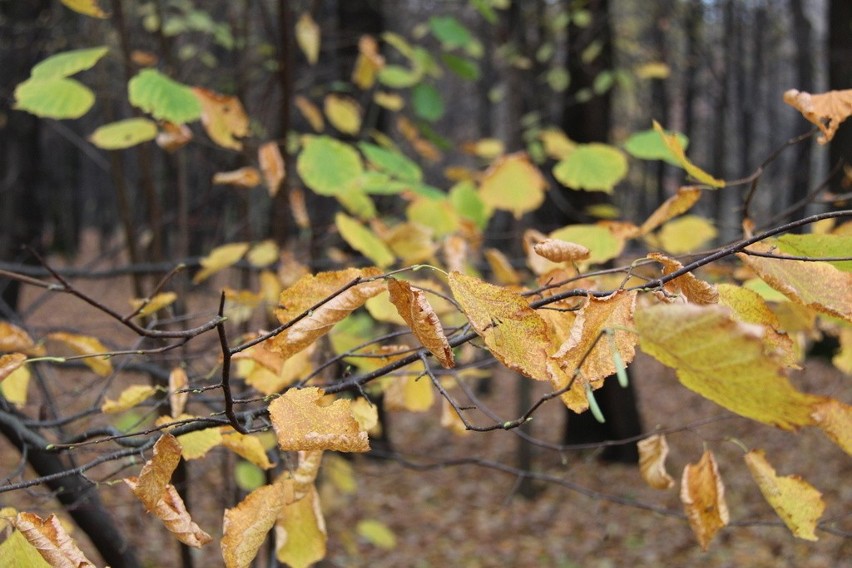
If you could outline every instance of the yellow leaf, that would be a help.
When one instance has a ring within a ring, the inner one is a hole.
[[[329,123],[340,132],[354,136],[358,133],[361,127],[361,109],[357,102],[352,98],[335,94],[328,94],[324,100],[324,111]]]
[[[329,454],[326,458],[322,469],[323,481],[328,481],[343,494],[354,494],[357,490],[357,482],[354,475],[354,469],[352,465],[349,461],[338,455],[334,454]]]
[[[391,278],[387,282],[390,300],[396,307],[399,314],[414,333],[417,338],[436,358],[444,368],[451,368],[455,366],[452,352],[440,321],[436,313],[427,300],[423,291],[411,287],[409,283]]]
[[[235,507],[225,510],[221,546],[224,563],[227,568],[246,568],[251,565],[268,533],[273,527],[278,516],[288,499],[292,497],[292,482],[279,480],[273,484],[263,486],[253,491]]]
[[[247,137],[249,130],[249,120],[238,97],[224,95],[195,86],[192,90],[202,107],[201,120],[207,134],[215,143],[225,148],[236,150],[242,150],[242,143],[235,138]]]
[[[353,417],[359,425],[360,429],[364,431],[372,431],[378,424],[378,410],[377,406],[371,403],[366,398],[358,398],[350,402],[350,411]]]
[[[381,91],[376,91],[373,95],[373,101],[378,105],[384,108],[395,112],[401,110],[405,105],[405,101],[403,97],[398,94]]]
[[[26,404],[28,397],[28,386],[31,376],[29,369],[25,365],[11,372],[0,384],[0,392],[6,400],[20,407]]]
[[[298,500],[308,495],[313,487],[318,474],[323,457],[325,453],[323,450],[298,451],[298,465],[296,469],[292,474],[292,478],[294,483],[294,499]]]
[[[821,129],[822,135],[816,140],[821,144],[825,144],[832,140],[840,124],[852,115],[852,89],[840,91],[836,90],[820,94],[812,94],[792,89],[784,92],[784,101],[798,110],[809,121]]]
[[[553,262],[571,262],[588,259],[590,255],[589,249],[582,245],[557,239],[546,238],[534,244],[533,249],[535,253]]]
[[[275,527],[278,546],[276,550],[276,559],[292,568],[307,568],[325,557],[326,551],[327,534],[318,494],[312,484],[307,494],[302,498],[286,504],[281,511]]]
[[[16,568],[20,567],[33,568],[51,568],[51,565],[46,562],[39,553],[37,549],[31,545],[19,531],[14,530],[9,537],[4,540],[0,546],[0,568]]]
[[[396,536],[387,525],[379,521],[372,519],[366,519],[358,522],[356,529],[357,534],[376,547],[386,550],[393,550],[397,545]]]
[[[848,375],[852,375],[852,328],[846,327],[841,329],[838,337],[839,343],[839,351],[832,357],[832,363],[839,369]]]
[[[617,257],[623,250],[627,234],[616,230],[619,227],[602,224],[577,224],[567,226],[554,231],[548,236],[551,238],[578,244],[587,248],[590,252],[590,257],[583,262],[584,265],[602,263]]]
[[[338,399],[327,405],[322,405],[324,392],[316,388],[290,389],[269,405],[269,413],[278,438],[279,446],[282,450],[289,451],[319,449],[346,452],[364,452],[370,450],[367,434],[353,417],[348,400]]]
[[[235,359],[247,358],[253,360],[256,364],[245,377],[248,384],[267,395],[280,392],[284,387],[288,386],[311,372],[313,368],[312,358],[317,343],[312,344],[303,350],[285,359],[282,354],[271,349],[271,341],[268,340],[243,352],[234,355]]]
[[[686,215],[676,219],[672,220],[664,224],[657,236],[661,248],[672,254],[682,254],[697,250],[716,237],[717,232],[711,221],[705,218],[693,215]]]
[[[462,151],[486,159],[493,159],[498,157],[504,153],[504,145],[501,140],[494,138],[484,138],[479,140],[462,144]]]
[[[197,284],[202,282],[213,274],[233,265],[240,260],[250,247],[249,243],[240,242],[238,243],[231,243],[214,248],[207,256],[203,257],[200,261],[202,268],[193,278],[193,283]]]
[[[665,79],[669,77],[671,73],[670,66],[662,62],[648,62],[637,67],[634,71],[637,77],[641,79]]]
[[[173,292],[163,292],[155,295],[154,297],[142,299],[138,298],[132,299],[130,302],[134,310],[141,308],[135,317],[147,317],[170,305],[175,302],[177,298],[177,294]]]
[[[315,132],[321,132],[324,128],[324,119],[321,112],[317,106],[304,96],[299,95],[294,98],[294,104]]]
[[[192,547],[199,548],[213,540],[211,536],[200,528],[191,518],[182,499],[173,485],[167,484],[160,498],[150,512],[163,522],[166,529],[173,533],[180,542]],[[125,483],[135,492],[137,485],[137,478],[124,478]]]
[[[498,360],[506,366],[536,380],[547,380],[546,360],[551,341],[547,324],[529,305],[528,301],[518,294],[509,290],[457,272],[450,272],[449,283],[453,294],[478,334],[483,337],[485,344]]]
[[[461,223],[457,212],[448,200],[436,200],[425,197],[415,197],[406,209],[406,216],[412,222],[419,224],[432,230],[435,237],[440,238],[456,232],[460,229]]]
[[[704,305],[717,303],[719,299],[719,294],[714,286],[696,277],[690,272],[682,275],[666,283],[664,288],[671,293],[678,294],[682,294],[690,302]],[[678,261],[659,253],[652,253],[647,256],[663,265],[663,274],[668,275],[680,270],[684,266]]]
[[[247,254],[247,260],[252,266],[259,267],[265,267],[277,261],[279,257],[279,248],[275,241],[270,239],[255,244]]]
[[[425,412],[431,408],[434,403],[434,392],[432,382],[425,376],[402,375],[393,377],[386,384],[384,391],[385,396],[384,403],[387,410],[405,410],[413,412]]]
[[[683,169],[692,177],[701,183],[708,185],[714,188],[720,188],[725,187],[726,182],[715,178],[692,163],[685,155],[685,151],[678,138],[676,133],[667,133],[658,122],[654,121],[652,125],[662,138],[666,146]]]
[[[442,403],[441,426],[449,430],[454,434],[460,436],[466,436],[472,433],[467,429],[464,423],[455,408],[451,405],[447,399],[442,397]]]
[[[797,391],[782,373],[780,361],[765,355],[760,327],[735,321],[727,309],[720,305],[702,306],[691,304],[665,304],[642,308],[635,313],[635,322],[642,350],[677,371],[678,378],[684,386],[736,413],[755,420],[789,430],[814,423],[810,408],[822,399]]]
[[[437,246],[433,239],[433,229],[418,223],[406,222],[393,227],[383,238],[394,255],[399,258],[402,265],[412,265],[427,262],[434,258]]]
[[[6,321],[0,321],[0,352],[21,352],[29,355],[38,356],[44,355],[44,351],[42,347],[37,346],[28,333],[19,327]]]
[[[489,248],[484,251],[484,256],[490,267],[496,281],[502,285],[517,285],[521,283],[521,278],[508,259],[499,249]]]
[[[385,64],[385,60],[380,53],[378,43],[374,37],[369,35],[362,35],[358,43],[359,54],[356,60],[352,75],[352,82],[362,90],[370,89],[374,85],[379,70],[383,68]]]
[[[587,385],[594,390],[603,386],[604,379],[631,362],[635,353],[636,336],[622,328],[632,328],[637,292],[618,291],[604,298],[590,297],[587,304],[578,312],[568,339],[547,361],[548,374],[554,389],[562,389],[574,380],[572,388],[560,396],[564,403],[575,412],[581,412],[590,407],[584,390]],[[617,356],[621,360],[617,366]]]
[[[852,322],[852,272],[844,272],[825,262],[813,262],[777,259],[754,256],[741,253],[738,256],[757,273],[760,278],[792,300],[820,312]],[[753,252],[771,253],[776,251],[771,245],[764,243],[757,243],[746,249]]]
[[[261,183],[261,174],[255,167],[244,167],[236,170],[225,172],[219,172],[215,173],[212,179],[212,183],[218,185],[232,185],[238,187],[249,189],[256,187]]]
[[[755,450],[745,454],[744,459],[754,479],[757,483],[764,497],[796,537],[813,541],[819,540],[814,531],[825,508],[821,493],[801,478],[795,475],[779,477],[773,467],[766,459],[763,450]]]
[[[277,143],[273,141],[270,141],[261,145],[258,149],[258,160],[267,190],[270,197],[274,197],[278,192],[286,176],[285,163]]]
[[[267,454],[258,438],[253,435],[246,435],[236,432],[222,435],[222,445],[253,464],[262,469],[269,469],[274,466],[269,460]]]
[[[314,65],[318,60],[320,50],[321,32],[319,25],[314,20],[309,12],[304,12],[299,18],[295,26],[295,34],[297,43],[310,64]]]
[[[169,391],[170,413],[172,417],[180,416],[184,411],[186,403],[188,399],[189,392],[178,392],[187,389],[189,383],[186,371],[180,367],[176,367],[170,372],[169,379]]]
[[[558,161],[564,160],[573,152],[577,144],[569,139],[562,130],[554,128],[551,128],[540,131],[539,138],[542,143],[547,156]]]
[[[51,515],[45,520],[35,514],[21,511],[17,516],[14,522],[15,527],[52,568],[94,568],[94,564],[88,560],[71,538],[55,515]]]
[[[523,214],[537,209],[544,202],[544,192],[547,187],[547,183],[538,169],[529,159],[525,153],[515,153],[497,159],[485,173],[479,187],[479,195],[483,202],[490,207],[511,211],[516,218],[520,218]]]
[[[181,451],[181,446],[177,439],[169,433],[162,435],[154,446],[152,458],[146,462],[131,488],[134,494],[142,503],[149,512],[153,512],[164,493],[174,471],[180,461]]]
[[[813,406],[812,416],[818,426],[828,437],[848,454],[852,456],[852,406],[830,398],[826,398]]]
[[[107,414],[122,412],[136,406],[154,395],[158,391],[155,387],[148,385],[132,385],[121,392],[119,396],[118,400],[106,399],[101,407],[101,411]]]
[[[665,462],[669,449],[665,436],[656,434],[642,440],[638,442],[639,460],[640,473],[647,484],[653,488],[662,490],[671,488],[675,483],[674,479],[667,472],[665,466]]]
[[[98,0],[61,0],[62,4],[72,10],[81,14],[100,19],[105,19],[109,17],[109,14],[100,8]]]
[[[202,458],[206,455],[208,451],[222,443],[222,436],[221,431],[217,428],[208,428],[177,436],[182,448],[182,455],[185,460],[190,460]],[[187,418],[183,414],[180,419]]]
[[[385,243],[368,228],[344,213],[338,212],[335,217],[335,223],[343,239],[354,249],[361,253],[379,267],[385,268],[393,264],[395,257]]]
[[[676,194],[665,201],[650,215],[640,228],[640,233],[644,235],[654,230],[667,221],[689,210],[701,197],[701,189],[697,187],[681,187]]]
[[[0,383],[2,381],[11,375],[23,365],[27,358],[26,354],[20,353],[12,353],[6,355],[0,356]]]
[[[367,299],[376,295],[386,289],[384,282],[379,280],[360,283],[339,294],[316,309],[309,315],[286,329],[272,340],[272,348],[280,353],[286,358],[302,350],[330,331],[332,327],[356,309],[362,306]],[[350,268],[345,270],[321,273],[315,276],[305,275],[292,286],[282,292],[279,299],[279,307],[276,311],[276,316],[281,323],[287,323],[355,279],[368,279],[383,273],[377,267],[361,269]]]
[[[156,138],[156,144],[164,150],[170,153],[174,152],[186,145],[192,140],[193,136],[192,132],[186,124],[176,124],[169,122],[162,122],[161,129]]]
[[[72,350],[75,354],[86,356],[82,361],[94,372],[101,377],[105,377],[112,373],[112,366],[108,356],[100,356],[96,355],[110,351],[97,339],[91,336],[82,335],[62,332],[56,332],[48,335],[47,338],[61,342]]]
[[[706,450],[697,464],[687,464],[683,472],[680,497],[685,509],[689,523],[703,550],[707,550],[710,542],[718,531],[729,523],[729,514],[724,495],[725,491],[724,486],[719,475],[718,468],[712,452]]]

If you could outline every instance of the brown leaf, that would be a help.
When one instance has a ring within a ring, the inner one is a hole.
[[[173,485],[167,484],[160,498],[150,512],[160,519],[166,529],[173,533],[180,542],[192,547],[199,548],[212,540],[211,536],[200,528],[191,518],[182,499]],[[136,477],[124,478],[125,483],[136,493],[138,481]]]
[[[684,469],[680,497],[685,509],[689,523],[703,550],[707,550],[710,542],[718,531],[729,523],[729,515],[724,496],[725,490],[719,474],[717,464],[711,451],[707,450],[697,464],[688,464]]]
[[[669,449],[665,436],[657,434],[644,439],[638,442],[639,458],[639,466],[641,474],[646,483],[653,488],[662,490],[671,488],[675,483],[674,479],[669,475],[665,468],[665,462]]]
[[[251,565],[268,533],[271,529],[288,499],[288,494],[292,498],[292,482],[280,480],[272,484],[263,486],[253,491],[234,508],[224,510],[223,535],[221,541],[221,547],[226,568],[246,568]]]
[[[476,331],[484,340],[486,345],[496,358],[506,366],[536,380],[547,380],[546,360],[551,343],[548,326],[538,313],[530,307],[526,299],[512,291],[457,272],[450,272],[449,283],[454,296]]]
[[[583,260],[588,259],[590,255],[589,249],[581,245],[557,239],[547,238],[534,244],[533,249],[537,254],[553,262],[559,262]]]
[[[427,300],[423,291],[411,287],[409,283],[391,278],[386,282],[391,300],[398,312],[412,330],[417,338],[438,360],[444,368],[454,368],[453,352],[444,333],[440,320]]]
[[[801,112],[806,119],[821,129],[822,135],[816,140],[821,144],[825,144],[832,140],[840,124],[852,115],[852,89],[840,91],[836,90],[820,94],[812,94],[792,89],[784,92],[784,101]]]
[[[676,195],[672,196],[662,203],[640,227],[640,234],[644,235],[652,231],[667,221],[689,210],[701,197],[701,189],[696,187],[687,186],[679,189]]]
[[[258,157],[259,163],[269,195],[273,197],[277,194],[286,175],[285,163],[277,143],[273,141],[262,144],[258,150]]]
[[[324,118],[319,108],[306,97],[299,95],[294,98],[294,103],[296,107],[307,121],[315,132],[321,132],[324,128]]]
[[[26,354],[20,353],[13,353],[1,356],[0,357],[0,382],[3,380],[23,365],[27,358]]]
[[[15,325],[5,321],[0,321],[0,352],[20,352],[31,355],[43,355],[43,349],[38,348],[33,340],[26,331]]]
[[[188,126],[184,124],[177,125],[170,122],[165,122],[161,125],[161,129],[156,138],[156,142],[159,147],[168,152],[174,152],[181,148],[191,141],[194,136]]]
[[[358,284],[333,298],[272,339],[272,348],[280,352],[286,358],[302,350],[330,331],[333,326],[365,303],[367,299],[380,293],[387,288],[382,280],[376,280]],[[356,278],[368,279],[383,273],[376,267],[362,269],[351,268],[344,270],[303,276],[292,286],[282,292],[279,299],[279,308],[275,310],[276,317],[282,324],[290,321]]]
[[[258,186],[261,182],[261,173],[255,168],[250,166],[227,172],[219,172],[215,173],[212,179],[212,183],[218,185],[231,185],[248,189]]]
[[[162,435],[154,446],[152,458],[146,462],[132,488],[134,493],[149,512],[153,512],[158,502],[161,498],[181,457],[181,445],[173,435],[167,433]]]
[[[38,552],[52,568],[86,568],[95,566],[82,552],[67,533],[55,515],[50,515],[46,520],[33,513],[21,512],[17,516],[14,522],[15,527]]]
[[[311,450],[328,450],[346,452],[364,452],[369,450],[368,434],[361,429],[357,421],[352,417],[349,400],[337,399],[333,403],[324,405],[324,392],[316,388],[290,389],[269,405],[269,413],[278,438],[279,446],[284,451]]]
[[[671,293],[682,293],[687,300],[693,303],[703,305],[714,304],[718,302],[719,298],[718,292],[714,286],[706,282],[699,279],[690,272],[682,275],[666,283],[664,288]],[[647,256],[663,265],[663,275],[669,275],[684,267],[679,261],[665,255],[658,253],[652,253]]]
[[[359,54],[356,60],[352,75],[352,82],[362,90],[366,90],[372,87],[375,82],[378,71],[384,67],[385,61],[380,52],[378,43],[374,37],[369,35],[362,35],[358,43]]]
[[[195,87],[192,90],[202,107],[202,113],[201,117],[202,123],[209,137],[217,144],[223,147],[238,150],[242,150],[242,143],[235,138],[247,137],[249,130],[249,120],[238,97],[223,95],[203,88]]]

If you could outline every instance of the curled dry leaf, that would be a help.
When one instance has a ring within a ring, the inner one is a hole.
[[[223,147],[238,150],[242,150],[242,143],[236,139],[247,136],[249,129],[249,120],[238,97],[222,95],[206,89],[194,87],[192,91],[201,104],[202,110],[201,119],[208,136],[217,144]]]
[[[123,390],[117,400],[106,399],[101,407],[101,411],[106,414],[119,413],[134,407],[151,397],[157,392],[156,388],[150,385],[132,385]]]
[[[718,467],[712,452],[706,450],[697,464],[687,464],[683,472],[680,497],[685,509],[689,523],[703,550],[707,550],[710,542],[718,531],[729,523],[729,514],[724,495],[725,489],[718,471]]]
[[[285,163],[277,143],[273,141],[261,145],[258,150],[258,159],[259,163],[269,195],[273,197],[277,194],[286,175]]]
[[[166,529],[173,533],[180,542],[192,547],[199,548],[212,540],[211,536],[200,528],[191,518],[182,499],[173,485],[167,483],[160,498],[150,512],[162,522]],[[124,478],[125,483],[135,492],[137,487],[137,478]]]
[[[169,379],[169,393],[170,413],[173,418],[179,416],[184,412],[189,393],[186,390],[189,384],[188,377],[186,371],[180,367],[176,367],[170,372]]]
[[[639,232],[644,235],[652,231],[660,226],[667,221],[687,211],[700,199],[702,189],[695,187],[688,186],[679,188],[677,194],[665,200],[647,219],[641,226]]]
[[[223,535],[221,541],[222,554],[226,568],[246,568],[251,565],[267,534],[274,524],[286,502],[292,499],[292,481],[279,480],[272,484],[263,486],[253,491],[235,507],[225,510],[223,522]]]
[[[91,370],[101,377],[105,377],[112,373],[112,366],[108,356],[98,355],[109,351],[97,338],[90,336],[61,332],[57,332],[47,335],[48,339],[59,341],[67,346],[76,354],[86,356],[82,360]]]
[[[83,553],[77,546],[65,530],[56,515],[51,515],[45,520],[35,514],[26,512],[17,513],[16,518],[13,523],[15,527],[52,568],[86,568],[95,566]]]
[[[744,459],[763,496],[796,537],[813,541],[819,540],[814,531],[825,508],[821,493],[799,476],[777,476],[776,471],[766,459],[763,451],[755,450],[745,454]]]
[[[536,380],[548,380],[546,361],[551,342],[548,326],[538,313],[530,307],[526,299],[512,291],[457,272],[450,272],[449,284],[454,296],[476,331],[483,338],[486,345],[496,358],[506,366]]]
[[[714,286],[697,278],[690,271],[666,283],[664,288],[671,293],[682,293],[685,298],[692,303],[704,305],[717,303],[719,299],[719,294]],[[680,270],[684,266],[678,261],[665,255],[658,253],[652,253],[647,256],[663,265],[663,274],[668,275]]]
[[[261,174],[256,168],[248,166],[236,170],[225,172],[219,172],[215,173],[212,179],[212,183],[218,185],[231,185],[248,189],[258,186],[261,182]]]
[[[832,140],[840,124],[852,115],[852,89],[831,91],[820,94],[813,94],[792,89],[784,92],[784,101],[799,111],[809,121],[818,127],[823,134],[817,139],[820,144],[825,144]]]
[[[1,356],[0,357],[0,381],[2,381],[23,365],[27,358],[26,354],[20,353],[13,353]]]
[[[444,368],[451,368],[455,366],[452,350],[444,333],[440,320],[426,298],[424,291],[412,288],[408,282],[398,280],[390,278],[387,282],[390,300],[397,309],[398,313],[412,330],[417,338],[438,360]]]
[[[169,122],[165,122],[161,125],[161,129],[156,138],[156,143],[159,147],[168,152],[175,152],[184,146],[192,140],[193,136],[192,132],[186,124],[176,124]]]
[[[367,434],[353,417],[348,400],[338,399],[329,404],[323,399],[324,393],[318,388],[290,389],[269,405],[269,413],[278,439],[279,447],[286,451],[309,450],[328,450],[346,452],[364,452],[370,450]]]
[[[534,244],[533,249],[535,253],[553,262],[571,262],[588,259],[590,255],[590,250],[586,247],[578,244],[556,239],[547,238]]]
[[[367,299],[377,295],[387,288],[382,280],[362,282],[351,287],[315,309],[308,315],[284,330],[272,339],[271,348],[278,351],[286,358],[304,349],[331,330],[333,326],[365,303]],[[374,277],[382,273],[378,268],[372,267],[363,269],[352,268],[339,271],[325,272],[315,275],[305,275],[294,284],[282,292],[279,298],[279,308],[275,310],[276,317],[283,324],[288,323],[357,278],[366,279]]]
[[[642,440],[638,442],[639,460],[639,466],[641,475],[648,485],[653,488],[662,490],[671,488],[675,483],[674,479],[669,475],[665,468],[665,462],[669,449],[665,436],[656,434]]]
[[[154,446],[152,458],[146,462],[132,489],[137,498],[141,501],[148,511],[153,511],[157,503],[161,498],[170,479],[180,460],[181,454],[181,445],[173,435],[167,433],[161,436]]]

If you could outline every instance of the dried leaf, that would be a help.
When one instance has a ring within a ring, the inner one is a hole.
[[[295,26],[295,31],[296,41],[309,63],[313,66],[318,60],[320,50],[321,32],[319,25],[314,20],[309,12],[304,12],[299,18]]]
[[[405,375],[394,377],[384,385],[384,401],[385,409],[391,411],[404,410],[412,412],[426,412],[433,406],[435,397],[432,382],[424,376]]]
[[[277,143],[273,141],[261,145],[258,150],[258,160],[269,195],[273,197],[277,194],[286,175],[285,163]]]
[[[278,481],[270,485],[266,485],[253,491],[235,507],[224,511],[223,534],[221,541],[221,547],[226,568],[246,568],[251,565],[268,533],[271,529],[289,497],[292,497],[292,482]]]
[[[780,362],[764,353],[761,328],[734,320],[727,309],[720,305],[702,306],[691,304],[661,304],[637,310],[635,317],[636,328],[643,351],[676,370],[678,379],[686,387],[736,413],[755,420],[789,430],[815,423],[811,416],[812,406],[823,399],[796,390],[783,374]]]
[[[43,355],[43,349],[39,349],[28,333],[21,328],[15,325],[5,321],[0,321],[0,352],[20,352],[31,355]]]
[[[157,294],[153,297],[144,299],[138,298],[134,298],[129,302],[134,310],[140,309],[135,317],[147,317],[167,307],[176,301],[178,295],[173,292],[163,292]]]
[[[177,124],[166,121],[161,124],[161,129],[155,140],[157,145],[164,150],[171,153],[176,151],[192,141],[193,135],[189,127],[184,124]]]
[[[272,340],[272,348],[280,353],[286,358],[302,350],[330,331],[332,327],[356,309],[362,306],[366,300],[382,292],[386,287],[383,281],[377,280],[357,284],[315,309],[311,314],[292,325]],[[352,268],[344,270],[303,276],[292,286],[281,293],[279,300],[280,307],[274,312],[281,323],[287,323],[355,279],[366,279],[374,277],[382,273],[378,268],[372,267],[363,269]]]
[[[3,381],[0,381],[0,394],[9,402],[19,407],[26,405],[28,397],[28,386],[32,375],[26,366],[22,366],[11,372]]]
[[[452,350],[444,333],[440,320],[427,300],[423,291],[411,287],[409,283],[391,278],[387,282],[390,300],[396,307],[399,314],[414,333],[417,338],[438,360],[445,369],[455,367]]]
[[[242,143],[235,138],[247,137],[249,130],[249,120],[238,97],[224,95],[195,86],[192,91],[201,104],[202,109],[201,120],[207,134],[215,143],[225,148],[236,150],[242,150]]]
[[[278,546],[276,552],[276,559],[292,568],[306,568],[323,559],[326,554],[327,533],[318,495],[315,486],[311,485],[303,498],[287,502],[281,511],[275,527]]]
[[[173,435],[167,433],[162,435],[154,446],[152,458],[146,462],[138,478],[134,478],[135,482],[131,487],[133,492],[149,512],[153,512],[157,503],[163,495],[170,479],[180,460],[181,452],[181,445]]]
[[[852,272],[844,272],[825,262],[815,262],[777,259],[754,256],[740,253],[740,258],[757,273],[760,278],[792,300],[820,312],[852,322]],[[746,249],[755,252],[772,253],[776,250],[767,243],[757,243]]]
[[[368,434],[362,430],[350,411],[350,401],[339,398],[329,405],[323,405],[324,392],[316,388],[290,389],[269,405],[269,413],[278,438],[279,446],[284,451],[309,450],[328,450],[346,452],[364,452],[369,450]]]
[[[518,294],[509,290],[457,272],[450,272],[449,283],[454,296],[476,331],[484,340],[487,347],[504,365],[536,380],[548,380],[546,361],[551,342],[548,325],[529,305],[528,301]]]
[[[178,392],[187,388],[189,383],[186,371],[180,367],[176,367],[170,372],[169,379],[169,392],[170,412],[172,417],[180,416],[184,412],[189,393],[187,392]]]
[[[350,97],[334,94],[328,94],[324,100],[324,112],[330,124],[339,131],[345,134],[356,136],[361,127],[361,109],[357,102]]]
[[[812,416],[816,423],[831,440],[844,450],[847,454],[852,455],[852,406],[830,398],[826,398],[813,406]]]
[[[685,509],[689,523],[703,550],[707,550],[710,542],[718,531],[729,523],[729,515],[724,495],[725,490],[718,471],[718,467],[712,452],[706,450],[697,464],[689,464],[684,468],[682,480],[680,497]]]
[[[212,540],[211,536],[200,528],[191,518],[182,499],[173,485],[167,484],[160,498],[155,505],[153,510],[149,511],[163,523],[166,529],[173,533],[180,542],[192,547],[199,548]],[[132,477],[124,479],[125,483],[136,493],[137,479]]]
[[[547,183],[541,173],[525,153],[514,153],[495,160],[485,173],[479,187],[479,195],[484,203],[493,208],[511,211],[516,218],[520,218],[523,214],[537,209],[544,202],[544,192],[547,187]]]
[[[222,435],[222,445],[258,467],[265,470],[273,467],[262,444],[256,436],[252,435],[246,435],[236,432]]]
[[[820,94],[812,94],[792,89],[784,92],[784,102],[794,107],[809,121],[821,129],[822,135],[816,140],[821,144],[825,144],[832,140],[840,124],[852,115],[852,89],[840,91],[836,90]]]
[[[198,284],[205,280],[215,273],[231,266],[240,260],[250,248],[250,243],[238,242],[224,245],[214,248],[207,256],[203,257],[200,261],[202,268],[193,278],[193,283]]]
[[[669,198],[660,205],[647,219],[640,228],[640,233],[643,235],[649,233],[669,220],[688,211],[701,197],[701,188],[688,186],[679,188],[677,194]]]
[[[678,277],[666,283],[664,287],[668,291],[676,294],[680,293],[689,301],[696,304],[704,305],[717,303],[719,299],[719,294],[714,286],[706,282],[699,279],[690,272]],[[684,267],[679,261],[659,253],[652,253],[647,256],[663,265],[663,275],[669,275],[679,270]]]
[[[618,291],[604,298],[590,297],[588,302],[577,314],[569,338],[547,361],[548,376],[554,389],[563,389],[574,379],[574,387],[561,395],[563,402],[575,412],[582,412],[590,407],[585,392],[586,384],[594,390],[601,387],[605,378],[614,374],[619,368],[616,363],[619,358],[621,369],[632,361],[635,353],[636,335],[625,330],[633,327],[633,313],[635,308],[637,292]]]
[[[123,390],[119,396],[118,400],[106,399],[101,407],[101,411],[106,414],[119,413],[134,407],[151,397],[157,392],[156,388],[150,385],[133,385]]]
[[[664,435],[653,435],[638,442],[639,460],[639,466],[641,475],[648,485],[653,488],[662,490],[671,488],[675,483],[674,479],[669,475],[665,468],[665,462],[669,449],[666,439]]]
[[[44,560],[53,568],[94,568],[94,564],[86,558],[62,526],[58,518],[54,515],[50,515],[46,520],[35,514],[21,511],[17,516],[14,522],[15,527],[24,537],[39,553]]]
[[[588,259],[590,255],[589,249],[582,245],[556,239],[546,238],[533,245],[533,250],[539,255],[553,262],[571,262]]]
[[[47,338],[61,342],[71,349],[75,354],[87,356],[82,361],[94,372],[99,376],[104,377],[110,375],[113,369],[108,356],[98,355],[110,351],[96,338],[91,336],[61,332],[56,332],[48,335]]]
[[[378,43],[374,37],[369,35],[364,35],[359,39],[358,46],[359,54],[356,60],[352,75],[352,82],[362,90],[370,89],[374,85],[378,72],[385,66],[385,60],[381,55]]]
[[[321,111],[317,106],[304,96],[299,95],[294,98],[294,104],[315,132],[321,132],[324,128],[324,119]]]
[[[726,181],[714,178],[694,164],[686,157],[684,149],[680,142],[676,133],[667,133],[660,124],[654,121],[652,125],[662,138],[666,146],[671,152],[676,160],[685,171],[692,177],[700,182],[714,188],[720,188],[725,187]]]
[[[242,188],[251,189],[261,184],[261,174],[255,167],[247,166],[236,170],[225,172],[219,172],[215,173],[212,179],[212,183],[218,185],[231,185]]]
[[[22,366],[27,359],[26,355],[22,353],[13,353],[1,356],[0,357],[0,382],[1,382]]]
[[[796,537],[813,541],[819,540],[814,531],[825,508],[821,493],[800,477],[795,475],[779,477],[773,467],[766,459],[763,450],[755,450],[745,454],[744,459],[754,479],[757,483],[764,497]]]

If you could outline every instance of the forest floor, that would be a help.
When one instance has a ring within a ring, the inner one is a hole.
[[[401,463],[359,455],[350,460],[357,486],[353,493],[345,493],[321,478],[320,492],[328,534],[328,555],[322,567],[579,567],[662,566],[835,568],[852,559],[852,460],[815,428],[789,433],[741,419],[680,386],[673,373],[640,353],[630,369],[646,431],[666,430],[670,449],[668,471],[679,483],[667,492],[646,487],[636,466],[602,464],[594,451],[558,451],[536,448],[533,469],[559,482],[535,482],[536,496],[530,500],[519,495],[517,477],[486,466],[463,465],[420,470]],[[474,457],[511,466],[516,463],[517,435],[509,430],[458,436],[440,426],[440,404],[423,413],[392,413],[390,435],[394,448],[419,465]],[[822,520],[830,530],[817,530],[817,543],[794,538],[762,497],[743,460],[743,448],[732,439],[751,449],[762,449],[780,475],[799,474],[823,493],[827,506]],[[680,474],[687,463],[697,462],[706,447],[715,452],[732,521],[703,553],[686,522],[678,495]],[[234,505],[233,454],[216,448],[205,459],[189,463],[192,518],[216,540],[195,554],[196,566],[221,566],[218,548],[223,507]],[[180,566],[175,541],[153,517],[148,517],[123,484],[101,483],[99,491],[147,566]],[[57,294],[45,299],[38,290],[27,292],[28,319],[41,334],[68,325],[92,334],[112,333],[110,341],[133,343],[84,303]],[[822,361],[809,361],[804,371],[793,373],[790,379],[799,389],[852,402],[851,379]],[[561,441],[565,415],[557,399],[545,405],[531,423],[531,435],[551,443]],[[505,420],[517,417],[515,380],[497,375],[483,401]],[[124,278],[120,282],[80,281],[85,289],[110,305],[126,307],[131,288]],[[0,505],[46,513],[58,508],[41,492],[0,493]],[[383,548],[365,539],[355,528],[364,520],[379,521],[392,531],[396,542],[392,548]],[[0,446],[0,477],[17,465],[18,455],[4,441]],[[68,380],[76,397],[85,392],[76,379],[84,370],[57,372],[56,380]],[[215,338],[199,338],[195,351],[216,350]],[[118,465],[91,471],[91,480],[115,473]],[[80,530],[75,532],[87,551],[91,550]],[[546,385],[535,384],[537,396],[546,393]],[[94,456],[87,451],[76,456],[83,462]],[[118,381],[108,389],[111,396],[120,391]],[[331,459],[326,466],[339,468],[342,461]],[[117,476],[136,474],[133,467]]]

